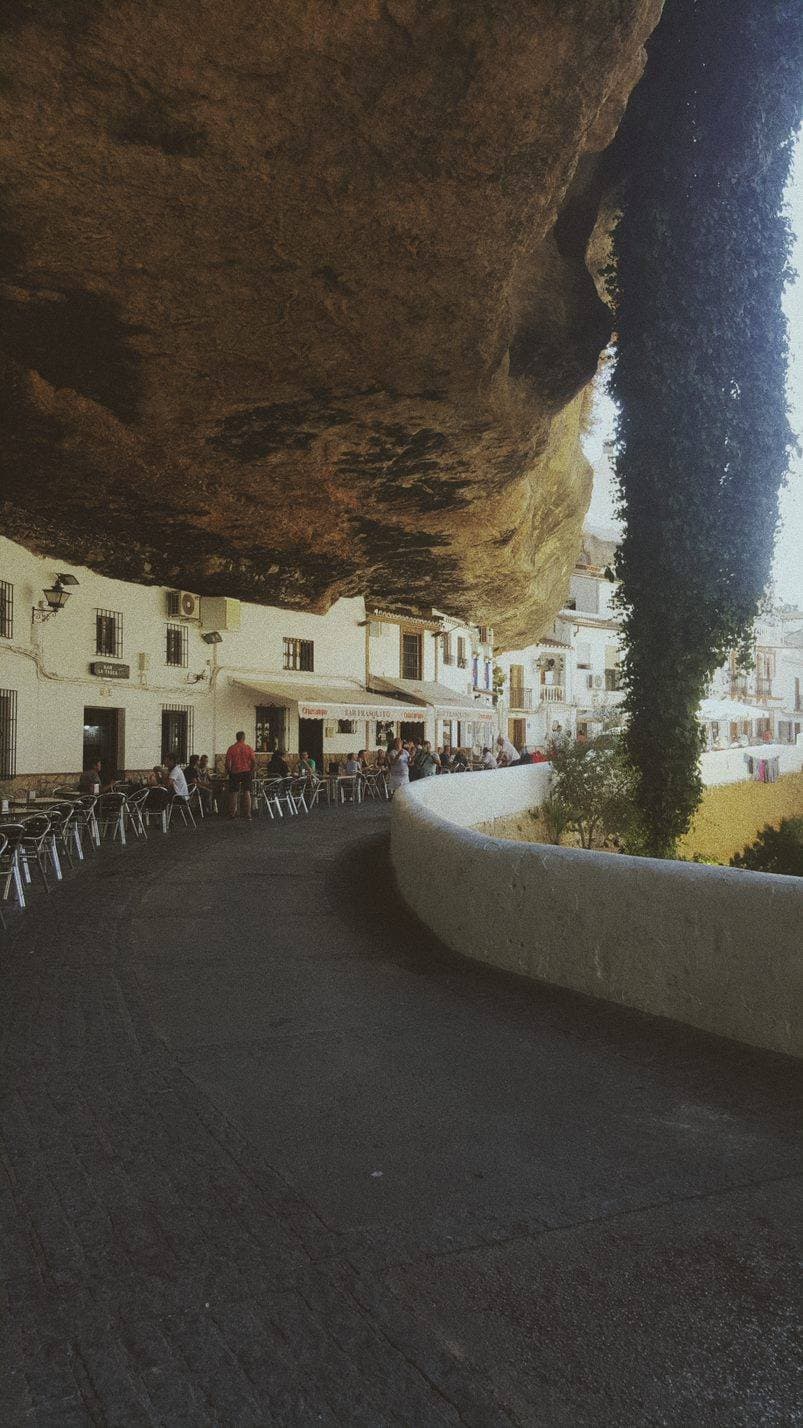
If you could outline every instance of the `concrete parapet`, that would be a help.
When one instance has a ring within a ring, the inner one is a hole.
[[[798,878],[496,839],[477,832],[471,825],[538,806],[549,788],[549,765],[435,778],[415,783],[395,797],[392,812],[392,861],[400,893],[409,907],[448,946],[477,960],[758,1046],[794,1055],[803,1055],[798,1009],[801,1005],[800,956],[803,928],[803,886]]]

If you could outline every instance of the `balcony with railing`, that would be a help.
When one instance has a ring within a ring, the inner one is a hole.
[[[551,685],[541,685],[540,696],[542,703],[548,703],[561,704],[565,702],[565,690],[563,684],[555,684]]]

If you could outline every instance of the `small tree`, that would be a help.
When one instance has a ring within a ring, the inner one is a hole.
[[[622,736],[615,734],[604,734],[596,740],[583,744],[566,739],[555,747],[552,755],[553,781],[552,799],[562,811],[564,825],[576,833],[583,848],[590,848],[606,837],[614,836],[627,837],[634,831],[635,815],[635,775],[627,760]]]

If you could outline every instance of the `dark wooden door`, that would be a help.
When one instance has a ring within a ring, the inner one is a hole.
[[[319,773],[323,773],[323,720],[299,718],[299,753],[307,752],[315,762],[315,767]]]
[[[122,766],[122,751],[120,747],[120,709],[85,707],[84,712],[83,739],[83,769],[90,767],[100,759],[102,782],[107,783],[112,781]]]

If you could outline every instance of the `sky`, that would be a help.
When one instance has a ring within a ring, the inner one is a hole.
[[[789,325],[790,351],[788,386],[791,426],[803,447],[803,132],[798,133],[787,196],[787,207],[794,233],[792,267],[797,269],[797,278],[787,287],[784,304]],[[773,591],[779,599],[803,609],[803,453],[792,457],[787,485],[780,495],[780,517],[773,570]],[[615,501],[612,472],[605,445],[613,437],[615,406],[601,385],[596,396],[595,422],[584,442],[585,452],[594,469],[594,490],[585,524],[602,533],[621,533],[614,512]]]

